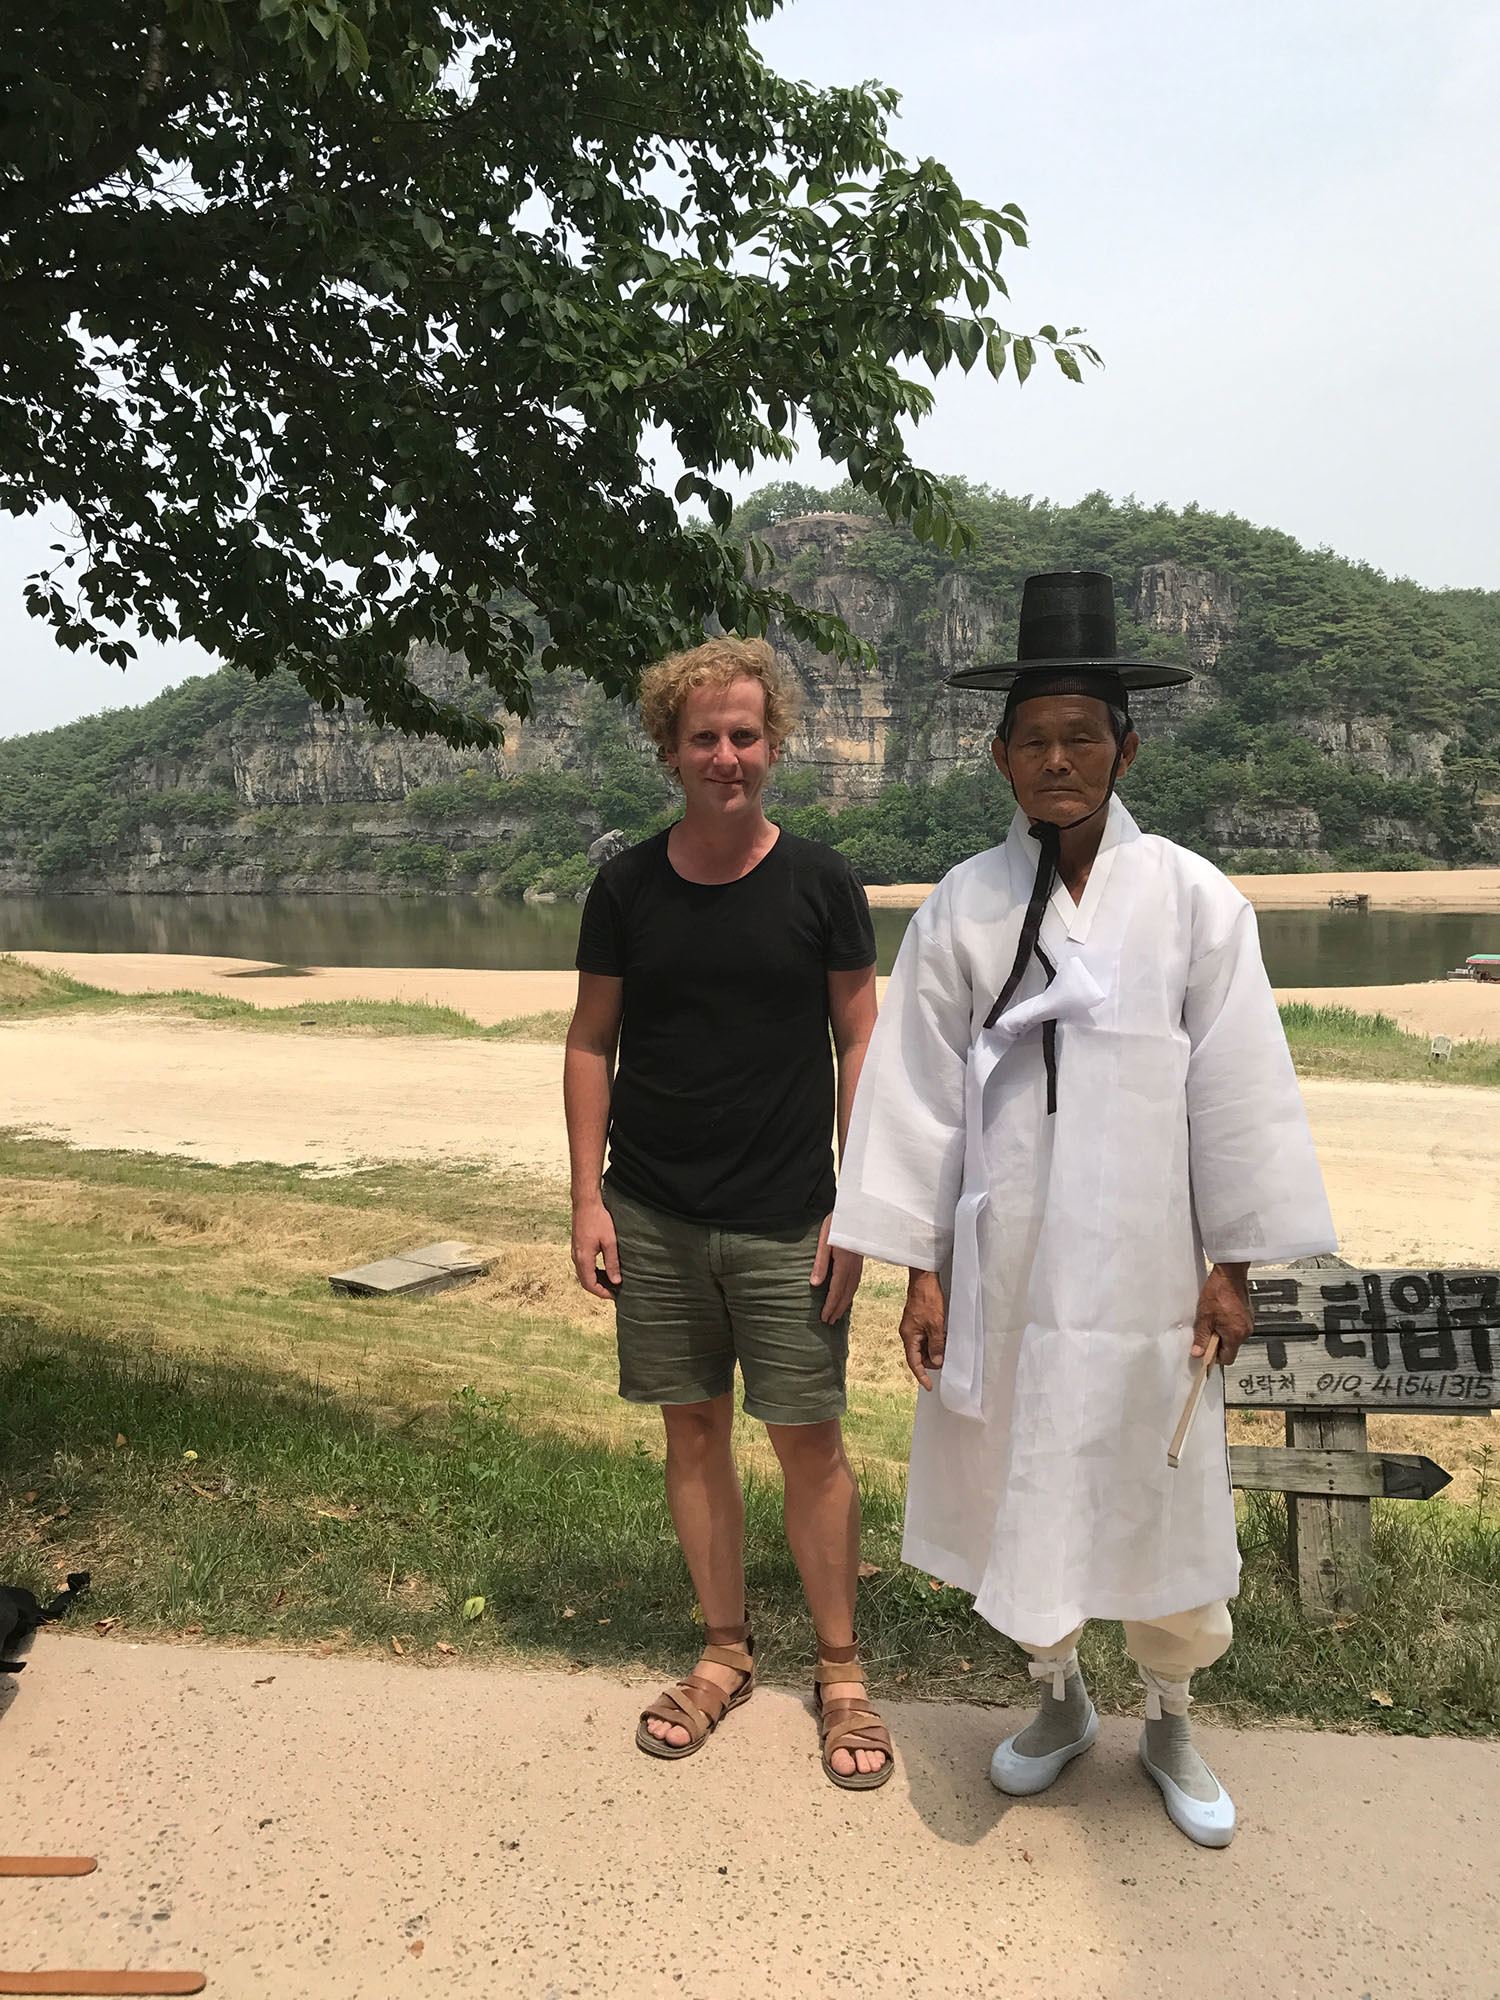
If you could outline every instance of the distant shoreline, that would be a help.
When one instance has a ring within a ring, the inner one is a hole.
[[[20,960],[95,985],[130,994],[188,992],[216,994],[265,1007],[285,1007],[312,1001],[405,1001],[452,1007],[486,1026],[535,1014],[570,1011],[576,995],[576,974],[568,970],[525,971],[478,968],[309,967],[281,969],[256,960],[202,955],[21,950],[12,955]],[[1500,1041],[1500,986],[1439,979],[1398,985],[1278,988],[1277,1000],[1384,1013],[1408,1030],[1423,1034],[1445,1033],[1456,1039]]]
[[[1243,875],[1231,878],[1257,911],[1327,908],[1330,896],[1368,894],[1374,911],[1500,914],[1500,866],[1464,869],[1407,871],[1330,871],[1318,873]],[[931,893],[932,884],[871,885],[867,891],[872,908],[914,909]]]

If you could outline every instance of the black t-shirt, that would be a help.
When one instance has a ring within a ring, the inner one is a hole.
[[[783,830],[769,854],[746,876],[729,884],[701,885],[684,880],[669,863],[666,833],[647,840],[602,866],[584,904],[576,964],[584,972],[624,978],[619,1060],[611,1099],[609,1185],[629,1198],[678,1216],[745,1230],[798,1226],[830,1212],[835,1190],[831,1138],[836,1107],[826,973],[860,969],[875,961],[874,935],[864,891],[847,862],[831,849]]]

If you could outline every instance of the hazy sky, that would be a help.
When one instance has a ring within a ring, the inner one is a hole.
[[[943,158],[973,197],[1026,210],[1034,246],[1010,264],[1013,326],[1082,323],[1108,364],[1078,389],[1041,364],[1029,384],[945,375],[933,418],[917,432],[918,454],[931,468],[1065,501],[1092,489],[1229,510],[1427,584],[1500,586],[1500,386],[1492,342],[1500,311],[1500,9],[1483,0],[1095,0],[1055,0],[1045,11],[1004,0],[792,0],[761,41],[781,71],[825,84],[880,78],[904,94],[895,140],[907,154]],[[42,727],[150,694],[208,663],[187,649],[149,651],[125,674],[59,651],[21,608],[21,580],[56,534],[0,516],[0,735]],[[834,476],[814,459],[794,469],[802,476]]]

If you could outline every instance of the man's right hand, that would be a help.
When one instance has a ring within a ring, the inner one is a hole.
[[[924,1391],[933,1387],[929,1370],[941,1368],[945,1352],[946,1306],[940,1280],[935,1272],[910,1270],[908,1292],[899,1330],[909,1369]]]
[[[571,1244],[575,1273],[583,1290],[598,1298],[610,1301],[622,1281],[615,1227],[601,1196],[597,1195],[574,1205]],[[601,1283],[600,1264],[611,1286]]]

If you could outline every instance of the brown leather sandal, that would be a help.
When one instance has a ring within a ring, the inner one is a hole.
[[[825,1703],[821,1692],[824,1684],[846,1682],[866,1683],[866,1675],[858,1660],[858,1642],[836,1648],[819,1639],[819,1660],[815,1672],[814,1701],[820,1725],[823,1769],[831,1782],[842,1789],[861,1790],[878,1788],[890,1779],[895,1768],[891,1736],[876,1711],[865,1702],[847,1698]],[[859,1750],[883,1752],[886,1760],[878,1771],[843,1774],[832,1767],[832,1753],[840,1748],[852,1754]]]
[[[728,1667],[744,1677],[732,1694],[705,1677],[693,1673],[667,1689],[639,1717],[636,1745],[650,1756],[675,1760],[697,1753],[727,1713],[749,1699],[755,1685],[754,1642],[747,1625],[732,1628],[709,1628],[700,1660]],[[646,1725],[651,1718],[689,1730],[690,1741],[676,1746],[653,1736]]]

